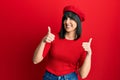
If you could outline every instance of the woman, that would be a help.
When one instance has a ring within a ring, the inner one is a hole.
[[[90,47],[90,46],[92,39],[91,37],[89,41],[90,42],[82,42],[81,35],[81,22],[85,21],[84,20],[84,16],[79,9],[78,9],[73,6],[66,6],[63,11],[62,24],[61,30],[60,30],[59,34],[52,34],[51,31],[50,27],[48,27],[48,34],[43,38],[41,42],[36,49],[34,55],[33,60],[34,64],[36,64],[40,62],[44,59],[44,57],[48,55],[48,63],[46,67],[46,71],[43,77],[43,80],[78,80],[78,74],[80,75],[82,79],[86,78],[90,70],[91,64],[91,57],[92,51]]]

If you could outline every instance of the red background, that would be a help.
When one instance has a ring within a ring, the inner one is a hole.
[[[86,79],[84,80],[120,80],[119,74],[120,70],[119,56],[120,56],[119,50],[120,42],[120,37],[119,32],[120,28],[120,11],[119,0],[46,0],[1,0],[0,3],[0,80],[41,80],[41,78],[45,69],[45,61],[44,61],[39,64],[35,65],[32,63],[32,59],[34,51],[43,36],[47,33],[47,29],[48,25],[50,25],[53,33],[58,32],[60,28],[62,14],[62,10],[65,5],[69,5],[70,4],[75,5],[81,9],[81,10],[85,13],[86,17],[85,23],[84,21],[82,25],[83,27],[83,36],[85,41],[88,41],[91,36],[93,38],[92,45],[91,45],[93,50],[92,61],[92,67],[90,73]]]

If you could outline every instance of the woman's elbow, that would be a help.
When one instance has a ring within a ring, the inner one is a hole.
[[[34,64],[38,64],[40,62],[34,61],[33,62]]]
[[[88,76],[88,73],[86,73],[80,72],[80,76],[83,80],[84,79]]]
[[[39,62],[37,60],[33,59],[33,64],[38,64]]]
[[[81,78],[84,79],[88,76],[86,75],[81,75]]]
[[[40,63],[43,59],[43,58],[39,59],[33,59],[33,63],[36,64]]]

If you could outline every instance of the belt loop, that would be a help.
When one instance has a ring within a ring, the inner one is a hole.
[[[58,80],[62,79],[61,78],[61,76],[58,76]]]

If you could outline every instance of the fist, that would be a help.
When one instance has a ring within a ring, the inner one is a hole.
[[[83,41],[82,46],[86,52],[87,50],[88,54],[90,52],[91,54],[91,47],[90,47],[92,40],[92,38],[90,38],[88,42],[84,42]]]
[[[48,33],[47,34],[43,39],[44,42],[50,43],[55,39],[55,35],[51,33],[51,29],[48,25]]]

